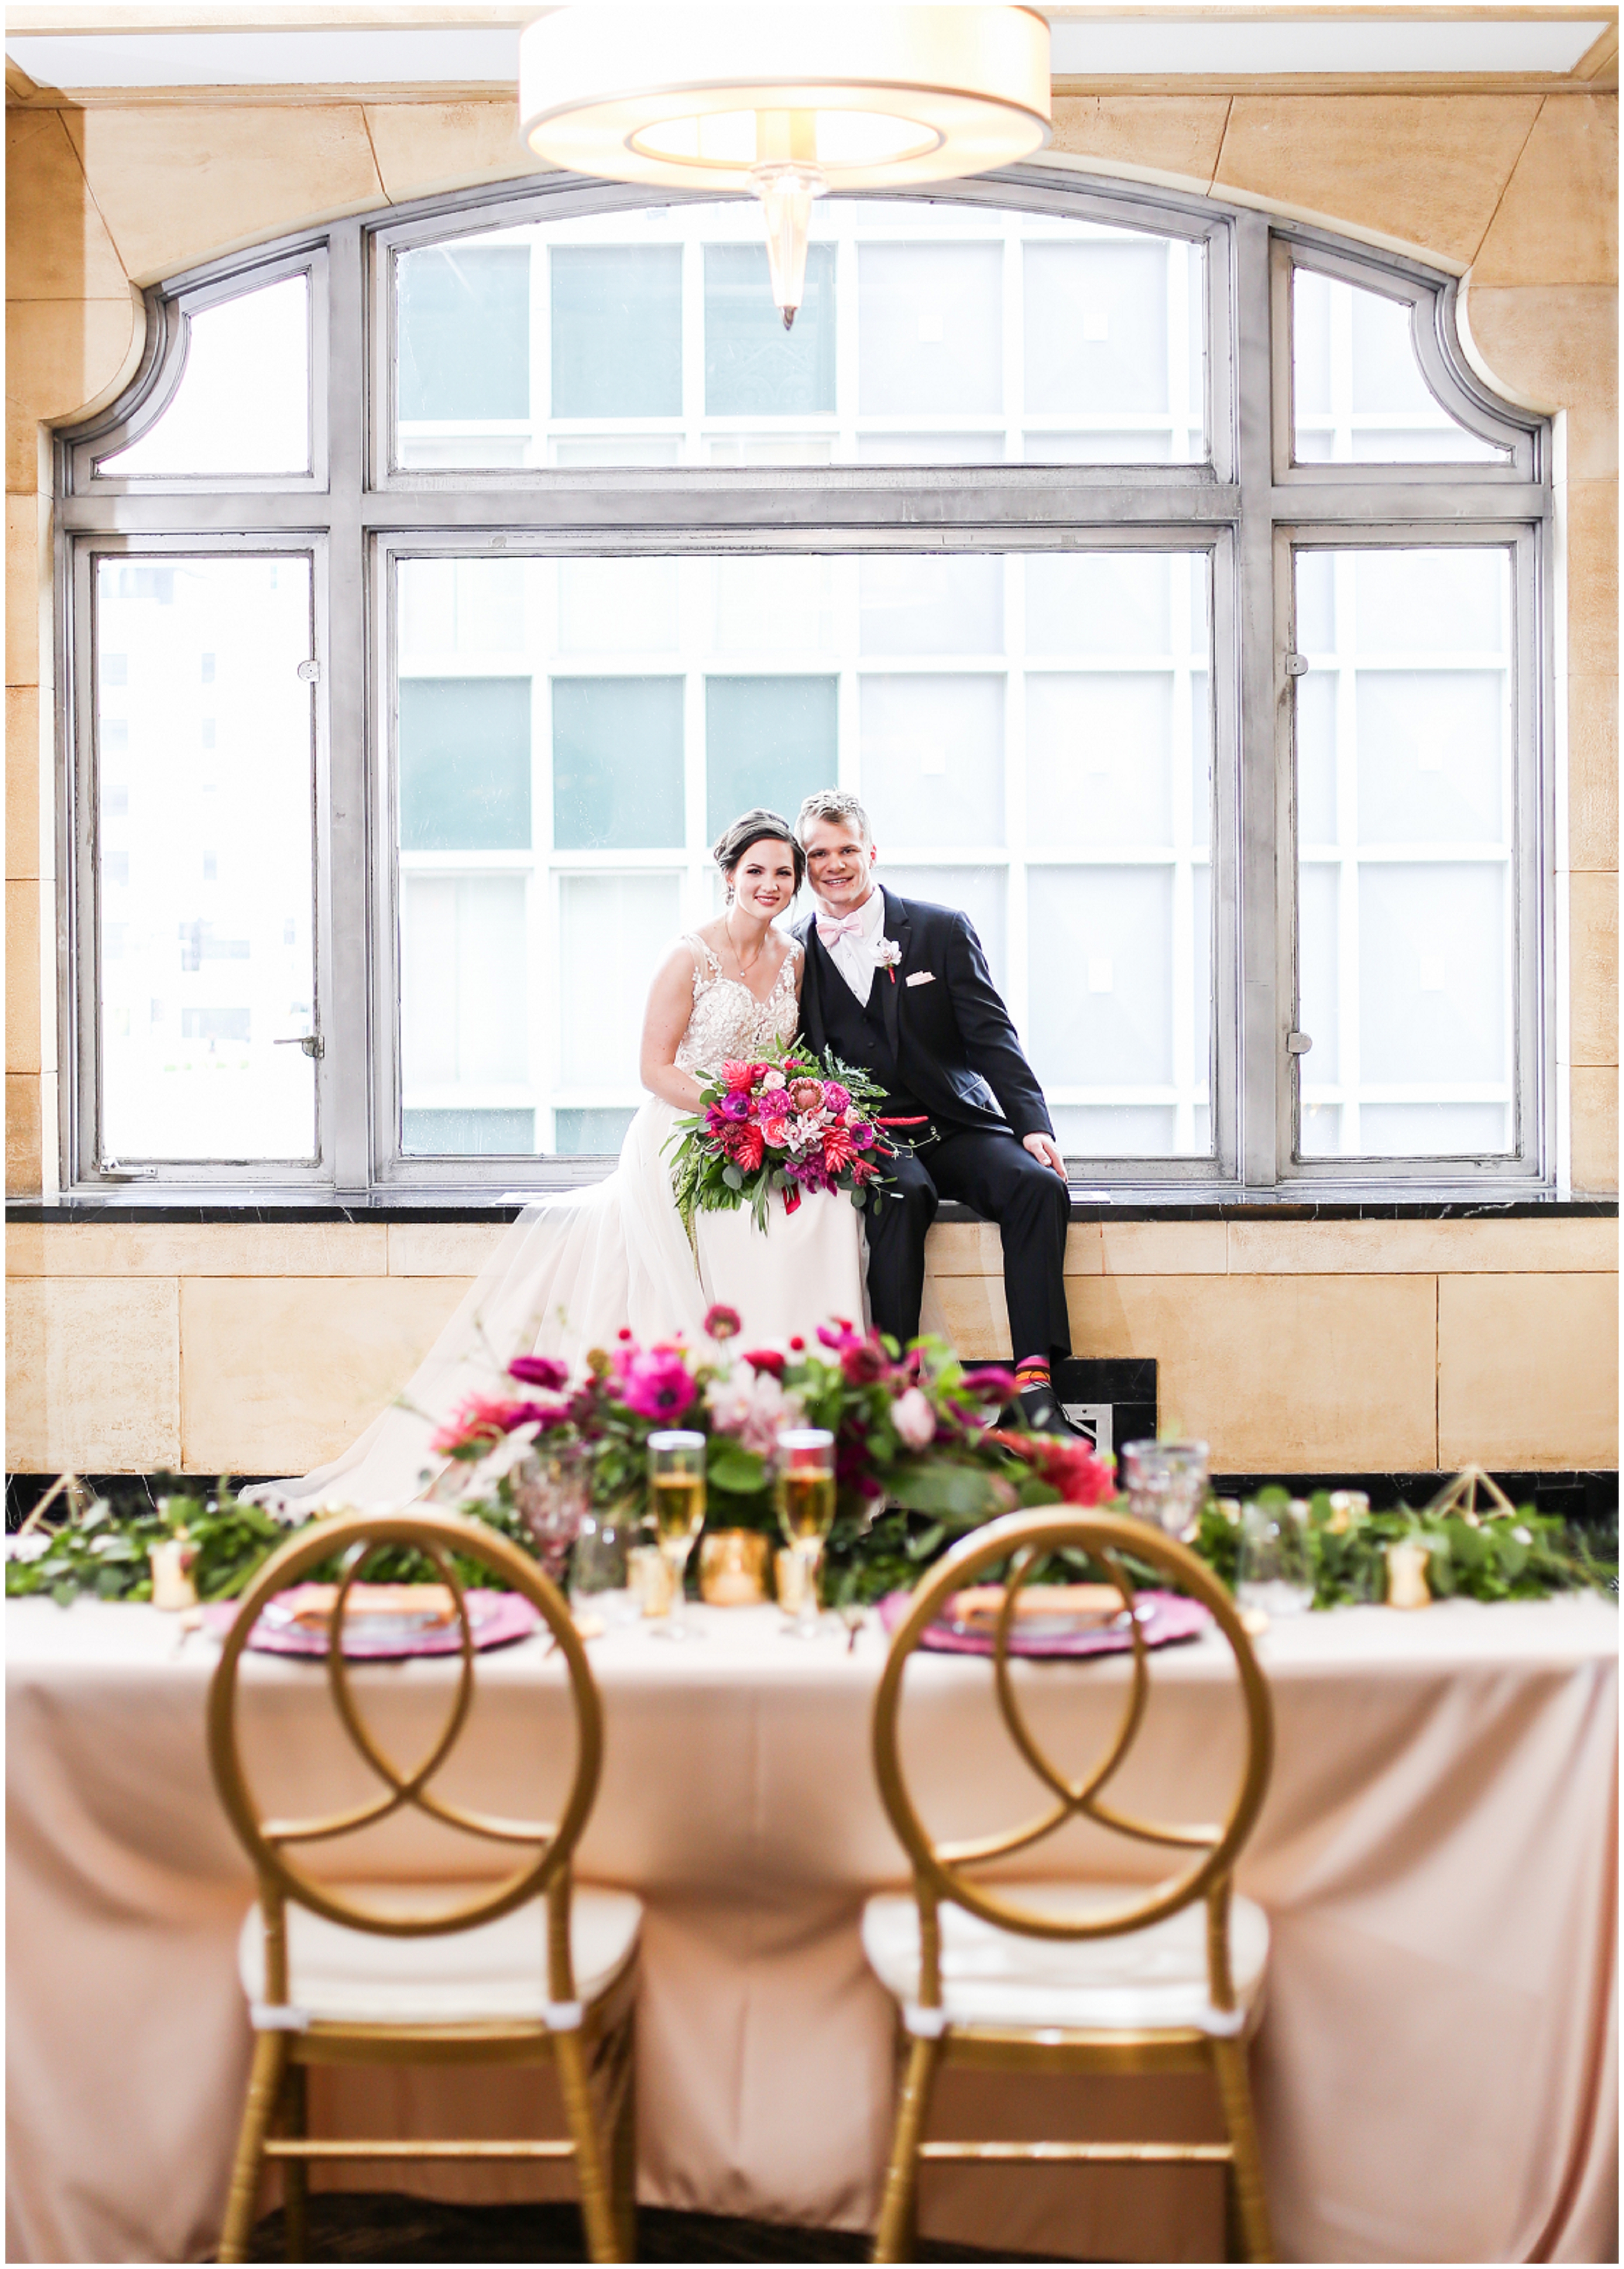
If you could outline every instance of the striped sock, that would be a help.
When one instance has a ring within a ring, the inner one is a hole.
[[[1017,1394],[1051,1385],[1051,1367],[1048,1358],[1032,1357],[1020,1361],[1015,1366],[1015,1376]]]

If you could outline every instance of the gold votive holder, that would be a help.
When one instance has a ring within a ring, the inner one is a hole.
[[[728,1529],[705,1534],[700,1539],[699,1591],[705,1604],[719,1608],[756,1606],[764,1603],[768,1541],[764,1534],[741,1529]]]
[[[183,1528],[174,1536],[148,1548],[152,1586],[151,1605],[165,1612],[181,1612],[197,1607],[198,1601],[192,1573],[198,1550]]]
[[[806,1567],[802,1556],[794,1548],[781,1548],[772,1555],[777,1602],[787,1615],[799,1618],[805,1605],[808,1589]]]
[[[1389,1545],[1385,1551],[1388,1580],[1387,1606],[1401,1609],[1423,1608],[1433,1603],[1427,1578],[1427,1565],[1431,1548],[1421,1541],[1404,1541]]]
[[[627,1553],[628,1586],[643,1618],[668,1617],[671,1610],[675,1587],[670,1564],[657,1545],[633,1546]]]

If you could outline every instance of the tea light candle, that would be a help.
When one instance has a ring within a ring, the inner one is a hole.
[[[1432,1603],[1426,1572],[1430,1547],[1419,1541],[1404,1541],[1387,1546],[1385,1553],[1388,1574],[1387,1604],[1393,1608],[1408,1609],[1425,1608]]]

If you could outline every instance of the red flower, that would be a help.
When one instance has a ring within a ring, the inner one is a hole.
[[[887,1367],[883,1352],[874,1340],[854,1341],[844,1348],[840,1358],[841,1370],[847,1385],[860,1386],[874,1383],[882,1376]]]
[[[786,1357],[782,1352],[772,1349],[761,1349],[747,1351],[742,1358],[757,1372],[765,1371],[781,1379],[786,1367]],[[793,1347],[798,1342],[791,1341]]]
[[[721,1076],[726,1088],[731,1093],[749,1090],[760,1073],[765,1068],[734,1060],[726,1060],[721,1068]]]
[[[792,1351],[799,1353],[804,1351],[806,1342],[802,1336],[797,1334],[791,1337],[789,1343],[789,1347]]]
[[[1048,1435],[1022,1435],[1000,1431],[993,1437],[1034,1467],[1059,1493],[1064,1503],[1087,1507],[1105,1502],[1116,1494],[1111,1463],[1097,1458],[1086,1443],[1068,1442]]]
[[[762,1129],[757,1125],[748,1125],[738,1129],[727,1147],[733,1161],[748,1171],[756,1171],[763,1164],[765,1145]]]
[[[735,1335],[742,1330],[742,1320],[737,1310],[720,1303],[715,1303],[709,1307],[704,1319],[704,1328],[708,1336],[722,1341]]]
[[[855,1157],[855,1149],[848,1130],[842,1126],[830,1128],[825,1133],[823,1144],[823,1164],[830,1172],[837,1172],[852,1163]]]

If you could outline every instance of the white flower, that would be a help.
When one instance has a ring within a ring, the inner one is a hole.
[[[882,935],[875,942],[873,949],[875,966],[883,968],[895,968],[900,961],[902,950],[899,941]]]
[[[54,1533],[42,1526],[5,1539],[5,1558],[26,1563],[41,1558],[48,1552],[54,1540]]]
[[[907,1388],[893,1406],[892,1419],[898,1435],[908,1446],[916,1450],[926,1447],[934,1438],[936,1431],[936,1418],[927,1398],[918,1386]]]
[[[459,1493],[464,1497],[483,1497],[493,1490],[498,1482],[510,1473],[528,1454],[540,1430],[538,1423],[531,1421],[519,1426],[505,1436],[485,1457],[469,1469]]]
[[[1532,1544],[1532,1540],[1531,1533],[1526,1526],[1519,1523],[1513,1529],[1511,1533],[1515,1541],[1523,1545]]]
[[[794,1115],[787,1123],[786,1130],[786,1143],[792,1152],[802,1151],[820,1141],[822,1124],[827,1114],[821,1112]]]
[[[768,1371],[757,1371],[747,1362],[738,1361],[727,1374],[711,1382],[705,1396],[717,1430],[735,1437],[747,1447],[768,1455],[774,1448],[778,1429],[788,1421],[787,1400],[780,1382]]]
[[[786,1083],[783,1071],[775,1067],[767,1070],[761,1083],[764,1091],[783,1090]]]

